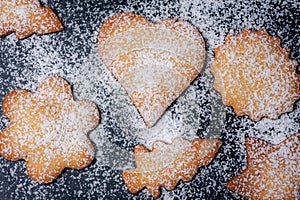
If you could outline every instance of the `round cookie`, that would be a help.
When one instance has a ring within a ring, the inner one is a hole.
[[[257,121],[264,117],[272,119],[277,119],[283,113],[289,112],[293,110],[294,102],[300,98],[300,92],[299,87],[300,79],[300,75],[296,73],[297,62],[293,60],[289,59],[289,49],[280,47],[280,39],[269,35],[265,30],[254,31],[244,30],[240,34],[232,35],[228,35],[225,40],[225,44],[215,49],[215,60],[212,66],[210,67],[215,79],[214,85],[215,89],[221,93],[223,103],[228,106],[232,106],[235,112],[239,116],[248,115],[252,120]]]

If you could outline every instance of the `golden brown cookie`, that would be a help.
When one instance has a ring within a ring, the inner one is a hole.
[[[300,195],[300,134],[296,134],[277,145],[272,145],[258,139],[252,138],[246,138],[247,160],[247,168],[227,182],[227,185],[230,190],[234,191],[248,199],[277,199],[284,200],[282,199],[290,200],[299,199]]]
[[[160,195],[160,188],[161,186],[169,190],[173,190],[181,178],[184,181],[191,181],[200,166],[208,165],[215,156],[221,145],[221,141],[214,139],[195,139],[191,142],[185,139],[179,137],[174,139],[171,144],[167,144],[161,141],[157,141],[153,143],[152,152],[143,146],[137,145],[134,150],[135,159],[137,168],[124,170],[122,175],[125,183],[130,192],[135,194],[147,186],[148,191],[157,199]]]
[[[120,13],[109,18],[101,27],[98,38],[99,51],[102,59],[105,64],[125,89],[147,125],[149,127],[153,126],[170,105],[189,85],[196,77],[203,67],[206,53],[204,41],[197,28],[185,21],[174,19],[166,19],[153,23],[138,15],[130,13]]]
[[[0,2],[0,37],[8,35],[13,32],[16,32],[17,39],[23,39],[33,34],[33,33],[44,34],[60,31],[63,29],[63,25],[51,8],[46,8],[42,6],[39,0],[4,0]]]
[[[240,34],[232,35],[228,35],[225,40],[225,44],[215,49],[215,60],[211,68],[211,70],[215,78],[214,88],[222,94],[222,100],[225,105],[233,107],[235,112],[238,116],[248,115],[252,120],[257,121],[264,117],[272,119],[277,119],[283,113],[289,112],[293,110],[293,106],[295,101],[300,98],[300,92],[299,88],[300,80],[300,75],[296,74],[296,70],[297,62],[293,60],[289,59],[289,49],[280,47],[280,39],[269,35],[265,30],[254,31],[244,30]]]
[[[88,131],[93,129],[99,124],[99,112],[95,104],[86,100],[78,101],[74,101],[70,85],[64,79],[57,77],[52,77],[42,82],[35,93],[23,90],[16,90],[11,92],[4,98],[2,106],[3,112],[10,120],[10,125],[0,133],[0,155],[7,159],[16,161],[22,159],[26,160],[26,166],[28,175],[35,181],[42,183],[48,183],[57,178],[64,168],[69,168],[80,169],[89,165],[94,157],[94,148],[87,136]]]

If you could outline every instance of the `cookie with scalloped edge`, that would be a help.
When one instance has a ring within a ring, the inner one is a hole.
[[[300,92],[299,88],[300,80],[300,75],[296,73],[297,61],[289,59],[289,49],[280,47],[280,38],[270,36],[265,30],[252,31],[244,29],[241,33],[233,35],[226,36],[224,45],[216,48],[215,53],[215,60],[212,65],[211,70],[215,78],[214,85],[215,89],[221,93],[223,103],[228,106],[232,106],[235,112],[239,116],[248,115],[252,120],[257,121],[264,117],[272,119],[277,119],[281,114],[292,111],[295,101],[300,98]]]
[[[0,36],[5,36],[15,32],[18,39],[23,39],[33,34],[33,33],[44,34],[56,32],[63,30],[63,26],[60,20],[56,15],[51,8],[42,6],[39,0],[4,0],[0,2]]]
[[[59,77],[51,77],[42,82],[35,93],[23,90],[15,90],[9,93],[4,99],[2,105],[3,113],[9,118],[10,122],[9,126],[0,133],[0,155],[9,160],[16,161],[24,158],[26,162],[27,173],[31,179],[40,183],[47,183],[51,182],[57,178],[64,168],[69,168],[80,169],[89,165],[94,158],[94,149],[93,145],[86,134],[98,125],[100,119],[99,112],[95,104],[87,100],[82,100],[74,101],[70,85],[66,81]]]
[[[191,181],[200,167],[203,166],[208,165],[215,156],[221,146],[222,142],[216,139],[202,139],[198,138],[193,140],[192,142],[181,137],[173,139],[171,145],[161,141],[155,141],[151,151],[141,145],[137,145],[134,149],[135,160],[137,167],[133,169],[125,169],[122,175],[124,182],[131,193],[136,194],[145,187],[155,198],[159,198],[161,194],[160,187],[163,187],[169,190],[174,190],[180,179],[184,181]]]
[[[141,115],[148,127],[154,126],[155,124],[171,104],[190,84],[197,76],[201,70],[204,64],[206,52],[205,47],[205,43],[200,33],[196,27],[185,21],[181,20],[168,18],[157,22],[151,22],[139,15],[128,13],[120,13],[107,19],[101,27],[98,37],[99,52],[104,63],[126,90],[131,100]]]

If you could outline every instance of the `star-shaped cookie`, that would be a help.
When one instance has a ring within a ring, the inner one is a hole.
[[[252,138],[246,138],[247,161],[248,163],[246,169],[244,170],[232,179],[227,182],[227,185],[230,190],[234,191],[248,199],[299,199],[300,197],[300,134],[296,134],[277,145],[270,144],[258,139]]]
[[[28,175],[35,181],[42,183],[48,183],[57,178],[64,168],[69,168],[80,169],[90,164],[94,157],[94,149],[93,145],[87,137],[87,133],[98,125],[100,119],[98,110],[95,104],[86,100],[74,101],[70,85],[64,79],[57,77],[52,77],[42,82],[35,93],[23,90],[15,90],[11,92],[4,98],[2,106],[3,113],[10,119],[10,125],[0,133],[0,155],[7,159],[15,161],[22,159],[26,160],[26,166]]]

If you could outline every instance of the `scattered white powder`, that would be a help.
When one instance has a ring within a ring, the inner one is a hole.
[[[228,106],[233,105],[236,114],[240,116],[247,114],[252,120],[257,121],[266,116],[271,119],[277,119],[283,113],[292,111],[296,100],[300,99],[300,90],[299,88],[300,76],[297,76],[295,69],[297,65],[296,61],[288,59],[289,54],[287,50],[280,47],[280,39],[269,36],[267,32],[263,30],[253,32],[245,29],[241,34],[228,36],[224,45],[216,49],[215,54],[216,58],[211,68],[212,72],[215,77],[215,81],[214,86],[222,95],[223,102]]]
[[[2,1],[0,3],[1,10],[0,15],[0,35],[7,35],[14,31],[18,39],[23,39],[29,36],[34,33],[46,34],[59,31],[63,29],[63,27],[59,19],[51,9],[42,7],[39,0],[21,1],[23,0],[8,0]]]
[[[89,135],[96,147],[97,159],[89,167],[79,171],[66,169],[55,182],[47,185],[40,185],[31,181],[26,174],[25,162],[10,162],[0,157],[0,196],[4,199],[142,199],[150,197],[146,189],[136,195],[129,194],[120,175],[122,169],[134,166],[133,149],[137,143],[150,148],[155,139],[163,140],[167,142],[178,136],[183,136],[189,139],[199,137],[209,137],[220,138],[223,143],[219,153],[209,166],[201,168],[192,182],[180,182],[174,191],[162,190],[162,199],[243,199],[236,194],[228,190],[224,183],[246,167],[245,136],[253,136],[275,144],[300,131],[300,102],[296,103],[294,111],[283,115],[277,120],[262,119],[258,122],[253,122],[247,117],[236,117],[232,109],[222,105],[220,94],[213,89],[213,78],[209,68],[214,58],[214,50],[217,46],[222,45],[227,34],[238,33],[245,28],[256,30],[264,27],[272,35],[282,39],[282,46],[291,48],[291,59],[300,60],[299,50],[300,44],[299,25],[296,19],[299,14],[299,1],[285,1],[278,5],[272,1],[259,2],[255,1],[170,1],[151,0],[146,2],[131,0],[126,2],[114,1],[55,1],[43,1],[44,6],[50,6],[63,22],[65,30],[58,33],[40,36],[35,34],[24,40],[18,41],[14,33],[0,40],[0,104],[6,94],[15,89],[24,89],[35,91],[41,81],[53,75],[61,76],[73,85],[74,94],[77,99],[89,99],[97,104],[101,113],[101,125]],[[177,17],[193,24],[199,29],[206,43],[207,55],[205,66],[201,73],[191,85],[169,108],[153,128],[147,128],[125,91],[103,64],[97,51],[97,35],[101,25],[107,18],[122,11],[133,11],[155,21],[169,17]],[[9,125],[9,120],[0,112],[0,130]]]

